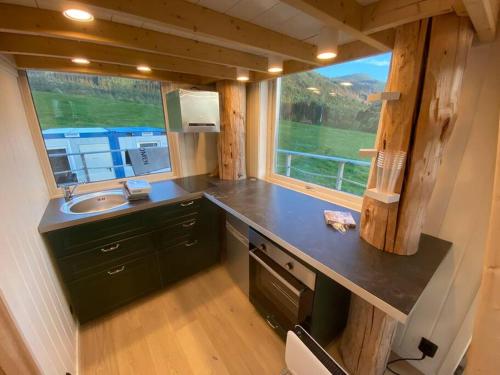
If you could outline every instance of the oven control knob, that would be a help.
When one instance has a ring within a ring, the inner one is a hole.
[[[288,270],[292,270],[294,267],[293,263],[291,262],[287,262],[285,265]]]

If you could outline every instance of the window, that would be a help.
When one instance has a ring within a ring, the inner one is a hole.
[[[53,149],[46,149],[49,157],[50,164],[54,174],[55,179],[57,184],[64,184],[73,183],[77,182],[76,175],[75,173],[71,172],[71,169],[67,152],[65,148],[57,148]]]
[[[383,54],[346,63],[319,68],[312,71],[282,77],[279,101],[279,118],[277,124],[273,172],[279,175],[360,196],[364,193],[370,168],[370,160],[359,158],[358,151],[362,148],[372,148],[375,142],[381,107],[379,102],[368,102],[367,98],[370,93],[383,91],[386,83],[391,55]]]
[[[28,79],[46,150],[57,186],[75,182],[82,183],[101,181],[171,171],[169,148],[165,125],[160,82],[116,77],[36,71],[28,71]]]

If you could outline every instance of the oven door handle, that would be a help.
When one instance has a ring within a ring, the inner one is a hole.
[[[297,289],[292,285],[284,278],[277,272],[271,267],[267,264],[256,254],[255,254],[253,250],[249,251],[249,255],[255,260],[266,270],[282,283],[295,295],[299,297],[300,297],[302,291]]]

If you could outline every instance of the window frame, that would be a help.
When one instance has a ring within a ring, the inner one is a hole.
[[[50,162],[46,148],[31,92],[26,71],[19,69],[19,84],[22,97],[32,138],[45,180],[48,190],[50,198],[55,198],[64,196],[63,188],[57,186],[57,183],[53,174]],[[169,131],[166,104],[166,96],[168,87],[163,80],[160,84],[165,127],[169,149],[171,168],[171,172],[166,172],[101,181],[90,182],[79,184],[77,193],[86,193],[117,188],[121,188],[124,181],[135,178],[143,179],[152,182],[177,178],[181,176],[178,139],[176,135]]]
[[[331,202],[354,210],[360,212],[362,207],[363,197],[329,188],[312,183],[281,175],[275,172],[275,158],[277,146],[278,136],[279,113],[281,93],[281,77],[277,77],[273,82],[273,89],[268,98],[268,107],[271,113],[268,119],[267,154],[267,158],[265,180],[299,192]],[[373,160],[372,158],[368,180],[370,180],[373,168]],[[375,139],[375,145],[379,136],[380,122]]]

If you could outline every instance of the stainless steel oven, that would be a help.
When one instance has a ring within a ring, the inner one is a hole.
[[[297,324],[301,324],[310,319],[312,313],[316,280],[316,273],[308,268],[269,240],[250,228],[249,234],[250,246],[250,300],[272,328],[283,336]]]

